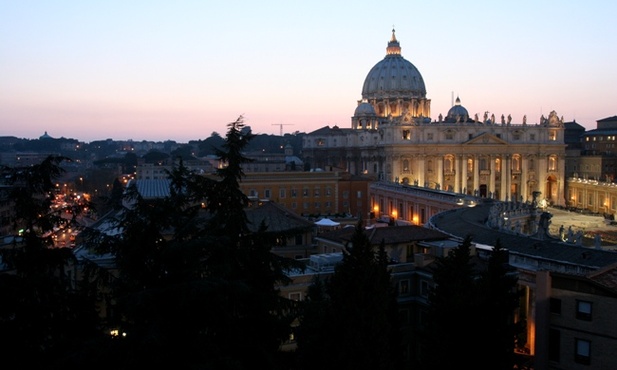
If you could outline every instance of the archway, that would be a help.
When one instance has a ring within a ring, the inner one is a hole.
[[[487,197],[487,185],[485,184],[481,184],[480,187],[479,192],[480,190],[480,197]]]
[[[553,175],[549,175],[546,180],[545,189],[545,199],[547,199],[551,205],[553,204],[557,204],[558,196],[558,183],[556,177]]]

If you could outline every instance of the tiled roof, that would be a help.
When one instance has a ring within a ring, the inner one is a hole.
[[[170,184],[171,180],[167,179],[148,179],[146,180],[137,180],[135,184],[140,195],[145,199],[152,199],[168,197],[170,194]]]
[[[313,223],[300,216],[293,212],[274,202],[268,201],[257,207],[247,208],[246,213],[249,223],[249,229],[254,232],[258,230],[263,220],[267,228],[266,232],[281,233],[288,232],[309,231],[315,227]]]
[[[405,243],[417,241],[445,240],[450,238],[450,236],[440,231],[414,225],[407,225],[403,226],[379,227],[365,230],[372,245],[379,245],[383,240],[386,245]],[[355,227],[348,227],[328,232],[319,235],[318,238],[329,240],[339,243],[344,243],[350,241],[355,231]]]

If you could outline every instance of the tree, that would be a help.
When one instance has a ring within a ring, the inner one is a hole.
[[[277,287],[286,281],[285,263],[271,253],[271,242],[262,225],[258,233],[249,232],[245,210],[249,199],[238,189],[242,175],[241,166],[246,160],[241,153],[251,136],[242,133],[242,117],[230,124],[224,145],[218,154],[227,166],[218,171],[221,180],[213,180],[189,172],[181,161],[169,171],[170,196],[159,199],[144,199],[132,185],[127,189],[123,203],[125,207],[118,215],[117,227],[122,233],[96,240],[101,252],[113,252],[120,276],[112,286],[115,303],[113,320],[127,335],[114,345],[106,360],[124,368],[144,366],[215,369],[279,368],[279,345],[288,337],[293,314],[290,302],[280,297]]]
[[[458,247],[446,256],[438,258],[433,273],[434,287],[429,294],[429,304],[426,327],[423,332],[424,348],[421,361],[424,369],[459,368],[493,369],[512,369],[514,364],[514,352],[515,338],[518,328],[514,321],[514,315],[518,303],[516,270],[508,264],[508,254],[497,240],[484,269],[477,269],[471,257],[471,236],[467,236]],[[478,348],[487,355],[478,356]]]
[[[13,358],[13,363],[19,362],[21,366],[38,368],[45,367],[54,367],[79,348],[83,342],[95,337],[98,332],[98,317],[94,304],[94,297],[87,288],[77,290],[71,275],[75,260],[71,249],[54,247],[53,236],[54,231],[64,228],[74,227],[76,218],[68,219],[62,217],[65,209],[52,207],[55,197],[55,181],[62,173],[61,162],[69,159],[64,157],[49,156],[41,163],[30,167],[2,168],[2,174],[10,191],[10,198],[14,203],[14,213],[11,217],[15,230],[22,229],[21,235],[15,235],[11,246],[0,251],[0,257],[7,270],[0,274],[0,329],[1,335],[0,343],[3,353]]]
[[[437,258],[433,272],[434,288],[430,290],[429,295],[427,322],[423,332],[423,348],[421,356],[421,360],[424,369],[471,368],[476,368],[479,357],[475,341],[469,340],[477,324],[477,290],[474,283],[474,264],[471,259],[471,236],[467,236],[458,247],[454,249],[446,256]]]
[[[518,306],[519,296],[516,289],[518,278],[513,267],[508,264],[508,251],[502,248],[499,238],[495,244],[488,261],[487,269],[481,274],[479,282],[480,292],[479,296],[480,300],[479,304],[483,319],[478,320],[479,328],[477,337],[483,341],[479,345],[491,355],[490,369],[512,370],[514,366],[514,355],[515,339],[520,330],[514,320],[514,313]]]
[[[359,221],[342,262],[336,266],[335,271],[325,285],[326,299],[319,298],[319,285],[314,286],[308,304],[306,313],[314,313],[301,317],[298,335],[298,350],[302,365],[308,364],[307,369],[316,362],[307,360],[311,357],[325,361],[334,368],[354,368],[393,369],[401,366],[402,353],[396,296],[387,265],[387,257],[382,243],[378,252],[374,251],[364,229],[362,221]]]

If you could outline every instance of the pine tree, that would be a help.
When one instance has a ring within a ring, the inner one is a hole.
[[[467,236],[458,247],[452,250],[447,256],[439,257],[436,262],[436,266],[433,271],[434,288],[429,292],[429,304],[426,324],[423,331],[423,340],[424,346],[421,356],[421,360],[424,369],[473,368],[478,360],[477,350],[474,341],[469,340],[477,324],[477,291],[474,281],[474,265],[471,259],[471,237]]]
[[[359,221],[343,260],[336,268],[334,273],[325,285],[327,299],[321,303],[321,309],[325,309],[326,315],[303,316],[299,327],[317,327],[321,330],[305,330],[304,335],[316,335],[317,338],[298,338],[298,350],[302,359],[312,356],[323,359],[333,368],[355,368],[388,369],[399,368],[401,361],[400,335],[398,321],[398,312],[396,298],[387,264],[387,259],[382,242],[379,252],[374,251],[364,229],[362,221]],[[311,319],[324,321],[315,323]],[[300,331],[299,336],[304,333]]]
[[[0,251],[2,263],[8,271],[0,274],[0,334],[0,347],[5,355],[4,361],[18,363],[24,367],[53,367],[59,364],[84,341],[95,336],[97,332],[97,315],[94,304],[94,297],[76,289],[70,274],[75,263],[72,251],[66,247],[55,247],[53,239],[54,230],[75,228],[75,217],[68,219],[61,216],[66,209],[52,207],[55,197],[55,181],[64,171],[59,165],[68,158],[56,156],[49,156],[39,164],[27,167],[3,168],[1,172],[10,191],[9,199],[14,203],[14,212],[11,217],[14,227],[22,230],[21,235],[15,235],[13,245]],[[77,207],[70,211],[80,211]]]
[[[146,200],[132,187],[128,188],[124,197],[125,208],[120,214],[118,227],[123,233],[106,239],[99,247],[114,253],[120,276],[113,288],[117,323],[128,335],[113,346],[109,358],[127,368],[137,366],[170,366],[178,368],[231,369],[265,368],[276,369],[279,361],[279,345],[288,337],[293,314],[276,287],[286,281],[285,264],[270,252],[271,244],[262,224],[261,231],[250,233],[245,211],[249,199],[238,188],[243,174],[241,165],[247,161],[241,152],[252,135],[244,131],[241,117],[230,125],[224,146],[218,154],[227,166],[218,170],[221,180],[214,180],[190,173],[181,162],[169,172],[170,196],[162,199]]]
[[[508,252],[502,248],[500,240],[497,240],[489,258],[487,268],[482,274],[478,283],[480,290],[479,296],[480,300],[479,304],[482,317],[478,322],[479,326],[477,338],[479,339],[478,345],[492,355],[486,368],[505,370],[513,369],[514,363],[514,354],[515,340],[518,328],[514,321],[514,313],[518,305],[519,297],[516,290],[518,278],[513,267],[508,264]]]
[[[518,307],[517,278],[512,267],[508,265],[508,254],[497,239],[484,271],[475,270],[475,265],[471,258],[471,236],[467,236],[459,246],[446,256],[438,258],[433,274],[435,287],[430,292],[427,324],[424,329],[422,363],[424,369],[459,368],[490,369],[512,369],[514,364],[514,347],[517,328],[513,321],[515,309]]]

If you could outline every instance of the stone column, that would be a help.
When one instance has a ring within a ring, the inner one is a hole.
[[[424,155],[421,155],[416,158],[418,158],[417,163],[418,161],[418,176],[417,174],[418,181],[418,185],[422,187],[424,186],[425,176],[425,161],[426,159]]]
[[[454,169],[455,173],[454,180],[454,192],[459,194],[462,190],[461,183],[461,167],[460,162],[462,161],[458,158],[461,156],[456,155],[454,158]]]
[[[496,174],[495,167],[495,157],[490,155],[488,156],[490,173],[489,178],[489,187],[488,192],[489,190],[490,194],[494,195],[495,191],[495,178]]]
[[[467,161],[468,159],[466,155],[461,155],[461,182],[462,180],[461,187],[461,192],[465,191],[465,195],[468,190],[467,188],[467,175],[468,177],[467,170]]]
[[[474,193],[473,193],[475,196],[475,191],[479,191],[479,182],[480,178],[479,173],[479,159],[477,155],[474,155],[473,162],[473,189]]]
[[[437,182],[439,185],[441,190],[443,190],[444,186],[443,179],[443,156],[438,156],[434,158],[436,158],[437,170]]]
[[[527,185],[528,179],[528,159],[527,155],[522,155],[521,160],[522,160],[521,167],[521,178],[520,182],[521,184],[520,189],[521,187],[520,191],[523,201],[527,201],[528,199],[528,183]]]
[[[547,157],[545,153],[541,153],[538,157],[538,174],[537,178],[538,184],[537,190],[541,192],[541,198],[548,198],[549,194],[546,194],[547,172],[547,168],[548,164],[547,161]]]
[[[502,158],[502,168],[501,177],[500,196],[500,200],[505,200],[508,195],[509,191],[508,185],[509,183],[509,179],[511,175],[510,170],[509,159],[509,155],[503,155]]]

